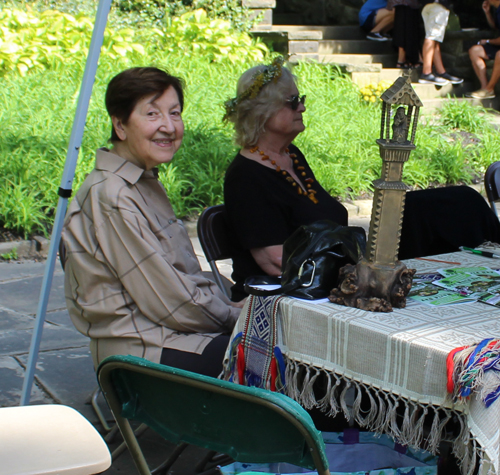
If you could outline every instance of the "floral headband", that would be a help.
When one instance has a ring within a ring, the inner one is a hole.
[[[285,60],[281,55],[280,57],[275,58],[271,64],[267,66],[259,73],[255,75],[253,84],[238,96],[225,102],[224,105],[226,112],[223,119],[225,121],[229,119],[236,111],[237,106],[243,101],[247,99],[255,99],[265,85],[271,82],[275,82],[276,83],[282,74],[282,68]]]

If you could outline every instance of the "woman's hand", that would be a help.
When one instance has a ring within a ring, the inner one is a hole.
[[[490,4],[488,0],[484,0],[482,4],[482,8],[486,15],[490,13]]]
[[[261,268],[267,275],[274,276],[281,276],[281,270],[283,247],[282,245],[275,245],[271,246],[251,249],[250,251],[254,259]]]

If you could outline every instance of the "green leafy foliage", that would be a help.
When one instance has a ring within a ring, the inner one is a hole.
[[[228,58],[231,62],[252,61],[262,61],[268,50],[264,44],[251,38],[248,34],[238,31],[226,20],[210,19],[204,10],[200,9],[169,20],[165,27],[140,29],[122,28],[118,30],[106,28],[101,51],[101,59],[111,59],[123,68],[142,61],[145,57],[160,51],[194,53],[203,55],[210,61],[220,61]],[[52,10],[46,10],[40,13],[35,11],[14,9],[2,9],[0,13],[0,75],[12,72],[24,75],[30,71],[61,68],[69,61],[82,63],[87,55],[93,27],[93,20],[81,14],[75,16]],[[145,46],[150,50],[148,55]]]
[[[210,31],[211,18],[195,11],[162,28],[137,28],[130,31],[115,30],[111,32],[99,64],[73,187],[77,189],[93,167],[95,150],[107,145],[111,126],[104,108],[104,92],[109,79],[128,66],[155,65],[183,78],[186,83],[186,106],[183,114],[186,130],[183,145],[172,162],[160,168],[160,178],[165,185],[178,217],[190,216],[207,206],[223,202],[223,175],[236,152],[232,139],[233,131],[230,125],[222,123],[223,102],[234,95],[237,81],[243,71],[259,62],[269,63],[272,59],[265,49],[254,45],[234,50],[239,59],[231,58],[224,42],[216,43],[223,35]],[[16,66],[20,58],[9,56],[12,67],[2,69],[4,75],[0,79],[0,121],[2,128],[0,141],[0,226],[27,235],[50,230],[58,198],[58,192],[84,67],[83,52],[69,52],[77,40],[68,39],[77,28],[67,16],[58,14],[62,28],[67,28],[60,43],[53,44],[46,40],[43,45],[61,48],[47,63],[35,58],[40,64],[23,72]],[[307,157],[318,180],[334,197],[355,198],[371,192],[372,181],[380,176],[381,161],[375,140],[380,134],[380,110],[377,104],[360,100],[359,90],[336,66],[302,63],[294,68],[300,92],[307,95],[306,130],[294,140]],[[484,118],[485,110],[453,104],[430,122],[420,121],[416,147],[404,169],[404,181],[415,187],[471,181],[483,172],[491,162],[498,159],[500,136]],[[26,41],[37,41],[31,30],[36,30],[43,16],[29,11],[26,17],[37,20],[27,25],[18,18],[13,20],[12,31],[27,30]],[[145,51],[112,49],[123,40],[129,45],[135,43],[143,46]],[[223,31],[227,37],[237,34],[225,23],[215,23],[213,29]],[[74,16],[74,23],[86,25],[84,17]],[[1,23],[2,35],[11,30]],[[82,31],[80,37],[91,34]]]
[[[55,10],[75,16],[79,14],[94,15],[97,9],[98,2],[94,0],[3,0],[3,8],[20,9],[25,10],[27,9],[42,12],[46,10]]]
[[[17,248],[13,248],[12,251],[2,254],[0,254],[0,258],[7,261],[13,260],[17,260],[18,259],[18,255]]]
[[[166,12],[166,2],[161,0],[121,0],[117,2],[117,7],[118,11],[126,14],[135,13],[139,15],[143,20],[147,19],[152,23],[159,23],[165,18]]]
[[[255,41],[246,33],[235,30],[229,21],[218,19],[210,19],[205,10],[199,9],[194,11],[185,13],[179,17],[168,18],[164,39],[165,49],[171,53],[179,49],[192,53],[202,55],[210,61],[219,61],[227,59],[234,63],[241,61],[242,57],[252,61],[262,61],[268,50],[263,43]]]
[[[87,17],[82,15],[73,16],[68,14],[52,10],[47,10],[41,13],[30,11],[3,9],[0,13],[0,74],[14,71],[24,76],[30,70],[56,69],[61,67],[66,59],[73,61],[84,61],[87,55],[93,28],[93,21]],[[116,60],[126,66],[131,59],[144,54],[144,49],[141,44],[134,42],[135,31],[131,29],[122,29],[117,32],[107,27],[104,37],[101,55]]]
[[[174,16],[178,16],[189,11],[204,9],[209,17],[213,19],[221,19],[229,21],[233,27],[241,31],[248,31],[251,27],[253,22],[250,19],[250,12],[248,8],[242,6],[241,0],[167,0],[166,5],[169,15]]]
[[[134,18],[134,15],[130,16],[131,13],[136,15],[145,22],[160,25],[162,21],[171,17],[178,17],[186,13],[200,9],[204,9],[210,19],[220,19],[229,21],[233,27],[240,31],[247,31],[252,25],[248,8],[243,7],[241,0],[118,0],[116,4],[117,11],[130,18]]]
[[[484,117],[485,109],[480,106],[474,106],[467,102],[463,102],[450,100],[445,103],[441,111],[442,123],[446,126],[467,131],[473,133],[480,132],[486,124],[486,121]]]

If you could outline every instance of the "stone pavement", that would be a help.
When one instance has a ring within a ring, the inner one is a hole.
[[[94,424],[104,436],[105,432],[90,404],[90,395],[98,387],[88,346],[88,339],[76,331],[70,320],[65,306],[64,293],[64,273],[57,262],[46,317],[30,404],[61,403],[75,408]],[[0,408],[19,405],[25,369],[35,320],[45,263],[25,260],[17,262],[0,262]],[[150,430],[139,439],[152,466],[161,463],[173,449],[173,445],[162,440]],[[190,446],[170,472],[183,475],[194,473],[194,463],[207,451]],[[112,464],[106,475],[120,474],[133,475],[137,472],[127,451]],[[362,210],[352,208],[349,213],[356,214],[350,224],[368,227],[369,217],[356,215]],[[197,237],[193,236],[192,241],[203,270],[209,270]],[[228,279],[231,272],[231,262],[223,262],[219,268]],[[108,419],[113,420],[102,399],[100,405],[105,408]],[[109,444],[114,449],[119,442],[118,438]]]

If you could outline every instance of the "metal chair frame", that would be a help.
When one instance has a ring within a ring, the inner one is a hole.
[[[286,396],[257,388],[241,386],[228,382],[150,362],[144,359],[130,356],[112,356],[101,362],[97,372],[100,385],[141,475],[150,475],[150,470],[130,424],[129,419],[145,423],[166,439],[176,443],[183,442],[223,452],[238,461],[247,462],[287,462],[309,468],[316,468],[319,475],[329,475],[324,443],[320,432],[316,430],[310,417],[302,407]],[[177,399],[177,394],[182,395],[182,400]]]

